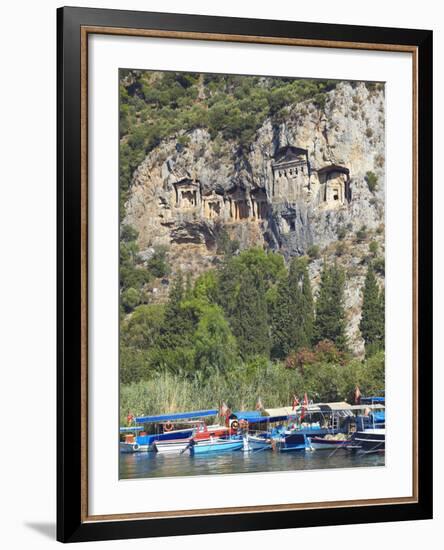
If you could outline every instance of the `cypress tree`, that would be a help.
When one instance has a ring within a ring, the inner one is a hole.
[[[329,267],[324,261],[318,297],[316,303],[316,312],[314,328],[314,338],[316,342],[323,340],[331,340],[339,350],[347,350],[347,340],[345,332],[346,325],[344,303],[345,275],[343,270],[335,264]]]
[[[289,290],[289,281],[288,275],[280,281],[278,285],[276,302],[270,314],[271,320],[272,355],[273,358],[283,359],[291,352],[289,332],[289,327],[291,323],[290,312],[288,297],[290,293]]]
[[[363,338],[365,342],[365,348],[367,357],[373,354],[377,351],[384,348],[384,340],[385,342],[384,331],[385,326],[384,317],[384,292],[380,291],[374,271],[373,265],[369,264],[363,290],[363,301],[361,315],[361,319],[359,327]]]
[[[179,272],[171,288],[168,302],[165,309],[165,314],[161,340],[163,348],[171,348],[186,345],[191,337],[194,328],[192,321],[189,317],[188,312],[182,308],[182,304],[185,298],[184,279],[182,273]]]
[[[294,259],[290,265],[288,279],[288,297],[290,322],[288,327],[289,331],[289,346],[292,352],[304,347],[308,347],[312,344],[313,322],[313,301],[306,260],[301,259]]]
[[[313,337],[313,300],[306,260],[296,258],[291,262],[287,278],[280,283],[278,290],[278,299],[272,317],[273,356],[280,358],[286,357],[291,352],[311,345]]]
[[[231,319],[232,330],[237,339],[240,352],[243,358],[251,357],[255,355],[263,355],[269,358],[270,350],[270,341],[268,325],[268,316],[264,281],[260,271],[253,269],[245,269],[241,272],[239,284],[239,290],[236,299],[236,306]]]

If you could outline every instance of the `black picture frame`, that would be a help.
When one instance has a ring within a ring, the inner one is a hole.
[[[250,19],[68,7],[57,10],[57,43],[58,143],[57,160],[58,194],[57,213],[58,290],[57,453],[57,540],[69,542],[287,528],[425,519],[432,518],[432,175],[432,31],[421,30]],[[394,46],[402,45],[415,48],[417,55],[417,229],[417,345],[418,367],[416,403],[417,417],[417,473],[418,489],[415,502],[329,507],[310,509],[265,511],[240,514],[236,512],[220,514],[113,520],[102,519],[92,520],[85,516],[82,489],[86,484],[81,447],[85,423],[83,416],[85,395],[82,389],[81,366],[85,345],[85,335],[82,328],[82,222],[82,165],[81,31],[84,26],[246,36],[267,37],[336,43],[353,43]]]

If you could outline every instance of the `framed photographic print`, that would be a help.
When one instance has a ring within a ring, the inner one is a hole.
[[[431,518],[432,514],[432,72],[432,31],[61,7],[58,18],[58,539],[65,542]]]

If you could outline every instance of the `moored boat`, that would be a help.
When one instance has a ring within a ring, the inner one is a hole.
[[[249,450],[254,451],[270,449],[272,448],[272,439],[266,434],[260,434],[256,435],[248,434],[245,439],[246,439],[246,443],[244,446],[244,450]]]
[[[146,452],[150,449],[148,445],[141,445],[136,442],[137,441],[129,442],[125,441],[119,443],[119,449],[121,453],[129,454],[130,453],[142,452]]]
[[[144,445],[140,444],[137,440],[138,435],[144,428],[140,426],[135,426],[133,427],[121,427],[120,432],[123,437],[123,441],[119,441],[119,448],[120,452],[127,454],[131,453],[140,452],[146,452],[148,449],[148,445]]]
[[[217,438],[226,437],[232,434],[230,427],[219,425],[207,425],[203,423],[197,427],[193,436],[193,439],[196,441],[207,440],[213,437]]]
[[[190,446],[191,438],[186,438],[182,439],[176,439],[161,441],[155,441],[153,444],[153,450],[160,454],[180,454],[187,450],[188,447]]]
[[[244,444],[242,438],[229,438],[225,439],[221,438],[217,439],[212,438],[212,439],[204,441],[192,441],[192,444],[190,446],[190,450],[191,454],[196,455],[236,451],[242,449]]]
[[[309,441],[308,437],[305,433],[295,432],[287,432],[287,431],[278,436],[273,439],[274,443],[272,447],[281,452],[295,451],[299,451],[304,450],[309,448]]]
[[[354,434],[353,439],[353,445],[366,452],[380,452],[385,451],[385,428],[370,428],[362,431],[358,431]]]
[[[350,438],[342,434],[337,434],[337,436],[333,436],[329,434],[325,435],[327,436],[321,437],[317,436],[313,436],[309,437],[309,445],[311,449],[319,450],[322,449],[329,449],[345,447],[349,445],[351,441]]]
[[[218,411],[215,409],[177,413],[169,413],[160,415],[135,417],[134,421],[138,426],[121,428],[121,431],[130,432],[136,432],[144,429],[141,425],[155,425],[160,432],[154,433],[148,433],[142,432],[137,435],[129,434],[124,441],[120,443],[120,450],[122,453],[143,452],[154,450],[154,443],[160,441],[167,441],[181,439],[186,439],[192,437],[202,418],[216,416]]]

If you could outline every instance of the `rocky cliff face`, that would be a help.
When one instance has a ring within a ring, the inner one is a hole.
[[[384,219],[385,163],[384,94],[381,87],[368,87],[364,84],[341,83],[329,93],[322,109],[307,101],[289,106],[283,123],[274,126],[270,120],[265,121],[249,151],[240,153],[236,143],[213,140],[205,129],[197,129],[178,140],[179,135],[163,142],[149,154],[135,172],[124,221],[138,229],[140,250],[147,256],[155,245],[168,245],[174,268],[197,273],[211,266],[217,259],[216,246],[218,235],[223,229],[244,248],[257,245],[280,251],[287,258],[305,253],[313,245],[333,254],[332,245],[338,238],[338,232],[347,233],[348,241],[364,225],[370,233],[380,227]],[[347,281],[347,306],[350,311],[357,310],[350,319],[349,331],[357,352],[363,351],[357,330],[360,295],[358,289],[366,269],[350,265],[356,255],[342,254],[341,261],[356,269]],[[369,171],[377,176],[377,186],[372,190],[367,181]],[[313,262],[311,270],[313,281],[319,276],[320,262]],[[378,240],[383,244],[380,229]]]

